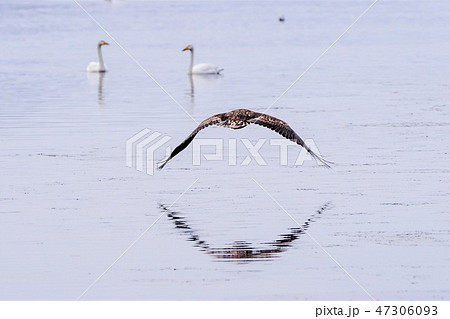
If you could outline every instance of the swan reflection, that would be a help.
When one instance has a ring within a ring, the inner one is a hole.
[[[206,90],[210,89],[212,85],[214,85],[216,80],[224,77],[223,76],[222,74],[188,74],[187,76],[189,83],[190,90],[188,94],[189,95],[193,98],[195,94],[195,82],[201,89],[202,87]]]
[[[194,86],[193,76],[192,74],[188,74],[187,76],[189,81],[190,87],[190,95],[192,99],[194,96],[195,91]]]
[[[279,254],[285,251],[292,246],[292,243],[305,233],[312,223],[318,220],[323,212],[330,208],[331,203],[327,202],[316,211],[299,227],[289,228],[285,233],[280,235],[272,241],[256,244],[251,243],[244,241],[235,241],[223,247],[213,247],[207,242],[201,239],[197,231],[190,226],[187,217],[181,216],[180,213],[170,209],[167,205],[161,204],[159,205],[162,211],[167,213],[167,217],[174,223],[176,229],[187,236],[187,240],[193,242],[194,247],[197,247],[209,255],[221,260],[246,262],[271,259],[279,256]]]
[[[104,99],[103,86],[104,78],[106,74],[105,72],[98,72],[96,73],[87,73],[88,80],[89,84],[93,86],[97,85],[97,94],[98,102],[100,105],[104,103]]]

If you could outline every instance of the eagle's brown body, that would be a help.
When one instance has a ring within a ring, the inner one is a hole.
[[[256,112],[246,109],[237,109],[229,112],[217,114],[212,116],[201,122],[195,130],[178,146],[174,150],[167,159],[166,159],[159,164],[158,168],[161,169],[165,166],[167,162],[187,147],[201,130],[209,126],[215,125],[233,129],[240,129],[245,127],[250,124],[257,124],[268,128],[278,133],[288,139],[295,142],[306,149],[311,156],[319,161],[326,166],[329,167],[328,162],[313,152],[286,122],[266,114]]]

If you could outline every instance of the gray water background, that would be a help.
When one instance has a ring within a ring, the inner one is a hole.
[[[276,100],[371,3],[360,1],[79,1],[197,122],[215,114],[243,107],[261,112],[276,101],[268,113],[287,121],[303,138],[312,139],[324,157],[335,163],[330,171],[308,160],[302,167],[293,165],[298,151],[292,148],[288,166],[280,166],[278,149],[266,144],[261,151],[268,165],[229,166],[226,161],[203,161],[200,166],[192,166],[192,148],[186,149],[153,177],[125,165],[125,141],[145,127],[172,137],[169,143],[173,148],[197,126],[195,122],[71,0],[0,1],[0,241],[0,300],[76,300],[157,218],[154,226],[83,296],[82,300],[368,300],[372,297],[381,300],[447,300],[450,296],[450,165],[449,161],[450,41],[450,5],[448,1],[380,1],[281,98]],[[197,137],[231,139],[278,138],[278,134],[256,125],[239,131],[210,127]],[[196,62],[211,62],[225,68],[223,77],[187,77],[188,53],[181,51],[187,43],[195,44]],[[112,44],[102,49],[109,71],[103,75],[85,73],[86,64],[97,59],[94,45],[102,38]],[[238,149],[238,164],[249,154],[241,145]],[[283,24],[277,20],[282,14],[287,19]]]

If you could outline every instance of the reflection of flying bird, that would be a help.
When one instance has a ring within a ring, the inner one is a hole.
[[[201,122],[195,130],[179,145],[178,145],[166,159],[159,163],[158,168],[162,169],[167,163],[171,159],[187,147],[201,130],[209,126],[215,125],[233,129],[240,129],[245,127],[249,124],[257,124],[270,129],[278,133],[282,136],[296,143],[306,149],[306,150],[312,157],[328,167],[331,162],[326,161],[320,156],[312,151],[304,142],[286,122],[266,114],[256,112],[246,109],[237,109],[229,112],[217,114],[212,116]]]
[[[224,69],[215,65],[204,63],[193,65],[194,57],[194,48],[192,45],[188,45],[181,51],[185,51],[189,50],[191,52],[190,63],[188,71],[188,74],[218,74]]]
[[[97,51],[99,62],[90,62],[86,70],[89,72],[105,72],[107,71],[106,66],[104,63],[102,54],[101,47],[104,45],[108,45],[110,44],[103,40],[102,40],[98,42],[97,47]]]
[[[210,255],[219,259],[242,261],[248,262],[252,261],[265,260],[275,257],[292,246],[294,241],[298,239],[302,235],[307,234],[306,230],[310,227],[310,224],[316,221],[320,218],[321,214],[330,208],[331,202],[326,203],[305,221],[301,226],[289,229],[289,232],[282,234],[274,240],[256,245],[245,241],[235,241],[225,246],[219,247],[212,247],[207,241],[203,240],[197,232],[189,224],[187,218],[182,216],[177,212],[172,210],[164,204],[159,205],[163,212],[167,212],[167,216],[174,222],[176,228],[185,234],[189,236],[188,241],[193,242],[194,246],[198,247],[203,251]]]

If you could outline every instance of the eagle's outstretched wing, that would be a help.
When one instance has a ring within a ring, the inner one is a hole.
[[[171,159],[186,148],[200,131],[205,128],[212,125],[217,125],[235,129],[242,128],[251,123],[263,126],[272,130],[278,133],[285,138],[290,140],[305,148],[310,155],[324,165],[329,168],[332,162],[327,161],[317,154],[313,152],[295,132],[286,122],[266,114],[254,112],[246,109],[238,109],[226,113],[222,113],[214,115],[201,122],[195,130],[179,145],[178,145],[166,159],[158,163],[158,169],[162,169],[167,163]]]
[[[174,157],[188,146],[199,132],[203,129],[209,126],[218,124],[222,121],[221,116],[223,114],[217,114],[212,116],[201,122],[195,130],[180,144],[175,148],[167,158],[162,161],[158,163],[158,169],[162,169],[167,163],[168,161]]]
[[[287,123],[279,119],[269,115],[255,112],[255,117],[247,121],[250,123],[260,125],[270,129],[276,132],[282,136],[296,143],[306,149],[309,154],[315,159],[319,161],[323,164],[328,168],[330,168],[330,164],[334,164],[324,159],[320,156],[312,151]]]

